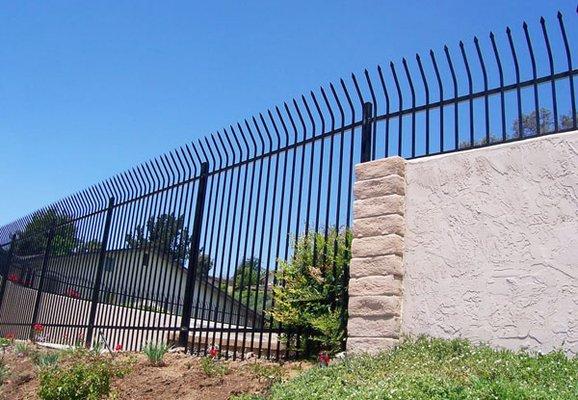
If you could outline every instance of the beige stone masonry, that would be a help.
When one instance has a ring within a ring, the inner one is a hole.
[[[352,257],[350,269],[348,339],[347,348],[350,353],[375,353],[394,346],[398,343],[400,337],[402,293],[403,261],[405,226],[405,161],[398,156],[357,165],[356,170],[353,230]]]
[[[349,290],[354,292],[365,293],[368,295],[401,295],[401,279],[396,278],[394,275],[386,275],[384,276],[367,276],[359,278],[351,278],[349,285]]]
[[[355,200],[353,207],[354,218],[366,218],[393,214],[404,215],[405,201],[405,196],[394,194],[358,200]]]
[[[394,234],[404,237],[405,228],[403,215],[391,214],[387,215],[365,218],[358,218],[354,220],[353,230],[354,236],[359,238]]]
[[[350,277],[353,278],[388,275],[396,275],[400,276],[403,275],[403,258],[398,255],[385,255],[387,256],[382,256],[362,258],[352,258],[350,265]]]

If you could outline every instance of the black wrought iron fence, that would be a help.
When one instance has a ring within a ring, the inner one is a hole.
[[[316,234],[324,245],[313,245],[312,270],[319,266],[323,278],[321,252],[327,254],[328,238],[347,231],[351,225],[353,170],[356,163],[397,155],[407,158],[427,156],[577,129],[575,86],[570,41],[560,13],[555,29],[549,30],[543,18],[534,33],[524,22],[520,33],[507,29],[504,35],[491,35],[486,43],[475,38],[471,47],[460,41],[456,57],[447,45],[439,55],[432,50],[425,59],[416,54],[415,64],[403,59],[400,68],[393,63],[384,68],[332,84],[181,147],[0,228],[2,284],[0,288],[0,331],[25,338],[35,334],[31,325],[41,323],[43,339],[62,343],[81,341],[90,346],[98,330],[112,343],[122,344],[125,349],[138,349],[147,341],[171,340],[201,354],[211,345],[219,345],[224,356],[243,357],[248,350],[269,357],[293,356],[299,349],[300,332],[274,319],[270,311],[275,305],[274,288],[282,286],[277,274],[281,264],[292,262],[296,240]],[[327,304],[334,309],[346,310],[348,267],[344,265],[334,292],[327,294]]]

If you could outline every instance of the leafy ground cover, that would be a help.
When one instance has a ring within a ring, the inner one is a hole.
[[[511,400],[531,399],[535,400],[578,399],[578,358],[568,358],[559,352],[546,355],[533,355],[523,352],[499,351],[483,346],[475,346],[466,341],[421,338],[414,341],[407,341],[395,350],[375,357],[363,356],[348,359],[341,363],[327,368],[312,368],[292,380],[274,384],[268,396],[239,395],[238,400],[260,399],[275,400],[375,399],[408,400],[506,399]]]

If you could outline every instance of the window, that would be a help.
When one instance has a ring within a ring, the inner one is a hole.
[[[149,253],[144,253],[143,256],[142,265],[144,266],[148,266],[149,262]]]
[[[111,256],[107,256],[105,259],[104,267],[105,271],[110,272],[111,272],[114,270],[115,264],[115,258]]]

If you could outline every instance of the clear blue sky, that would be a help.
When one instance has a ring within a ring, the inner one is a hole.
[[[575,17],[575,0],[527,1],[340,1],[217,1],[203,2],[179,1],[5,1],[0,10],[0,159],[0,225],[156,155],[353,72],[434,49],[440,51],[445,43],[455,46],[460,39],[469,40],[475,35],[486,36],[491,29],[502,33],[507,24],[519,29],[523,18],[536,25],[541,14],[554,23],[558,8],[568,17]]]

